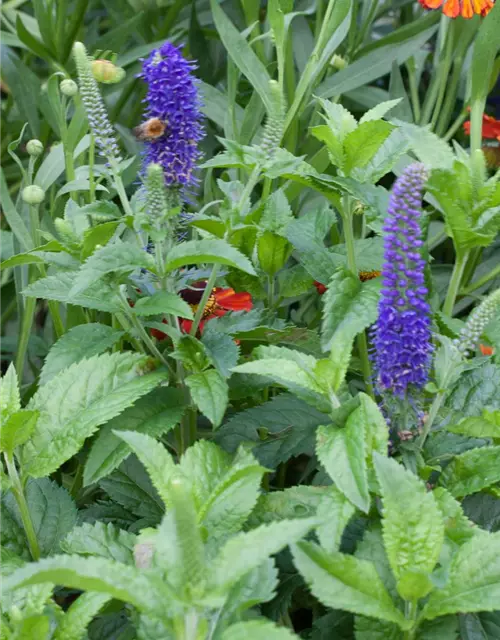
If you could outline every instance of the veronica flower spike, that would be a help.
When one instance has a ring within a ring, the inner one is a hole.
[[[145,166],[153,162],[163,166],[166,185],[170,187],[188,187],[196,186],[197,182],[194,172],[201,155],[198,145],[204,134],[200,109],[201,104],[198,91],[197,80],[192,73],[196,65],[183,57],[180,50],[168,41],[153,52],[143,63],[142,78],[148,85],[145,116],[147,121],[136,130],[139,138],[147,142]]]
[[[424,271],[425,263],[420,252],[423,242],[421,235],[420,221],[422,214],[421,203],[426,177],[425,167],[420,164],[412,164],[405,169],[394,185],[384,226],[384,264],[382,270],[383,285],[379,307],[379,313],[374,332],[378,385],[380,392],[389,392],[403,399],[411,389],[421,389],[427,381],[432,350],[430,324],[430,307],[426,300],[428,291],[424,284]]]

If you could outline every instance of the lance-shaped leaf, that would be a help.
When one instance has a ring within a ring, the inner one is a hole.
[[[80,595],[70,606],[59,623],[54,636],[54,640],[67,640],[70,638],[77,640],[84,638],[87,627],[92,620],[112,597],[109,594],[88,592]]]
[[[38,416],[38,412],[34,411],[21,410],[13,414],[6,420],[4,419],[0,433],[0,451],[5,451],[12,453],[15,448],[25,443],[29,438],[35,426]]]
[[[136,540],[136,536],[115,526],[111,523],[96,522],[92,525],[88,523],[73,528],[70,532],[62,541],[60,546],[63,551],[68,554],[74,554],[84,556],[96,556],[111,559],[124,564],[133,564],[133,547]]]
[[[166,291],[155,292],[152,296],[141,298],[135,302],[133,310],[135,314],[142,316],[146,316],[164,314],[170,314],[182,318],[193,319],[193,312],[188,303],[183,300],[180,296]]]
[[[416,476],[394,460],[374,452],[374,463],[382,494],[383,504],[383,535],[386,552],[391,568],[396,579],[406,581],[408,574],[423,574],[422,579],[433,571],[439,557],[444,539],[444,525],[441,513],[432,494],[427,491],[423,482]],[[423,597],[427,593],[420,593],[417,597]],[[424,589],[424,580],[420,586]]]
[[[23,470],[36,478],[50,474],[79,450],[85,439],[94,433],[98,426],[117,415],[164,380],[166,376],[165,372],[155,372],[143,375],[142,368],[148,364],[148,357],[130,353],[116,353],[97,356],[79,362],[64,370],[36,392],[27,407],[28,411],[39,411],[39,418],[28,442],[22,447]]]
[[[169,485],[176,472],[176,466],[172,457],[164,446],[153,438],[147,435],[141,433],[129,431],[114,431],[114,434],[128,444],[147,470],[153,484],[166,506],[170,505]]]
[[[363,615],[396,623],[402,628],[408,627],[408,623],[401,612],[397,609],[372,563],[340,552],[328,553],[315,544],[302,542],[294,546],[292,550],[295,564],[310,587],[313,594],[325,605]]]
[[[431,595],[422,613],[423,619],[432,619],[439,616],[461,612],[493,611],[497,609],[500,601],[500,532],[473,537],[461,547],[453,558],[449,569],[448,580],[444,588],[435,590]]]
[[[450,464],[445,468],[439,480],[454,497],[461,497],[475,493],[500,481],[500,466],[499,462],[500,450],[500,446],[486,447],[472,449],[454,457]]]
[[[20,410],[21,406],[18,379],[16,371],[13,363],[11,363],[8,368],[6,373],[0,380],[0,409],[3,421],[4,421],[12,414]]]
[[[167,255],[165,268],[166,272],[191,264],[209,263],[214,264],[224,264],[243,271],[251,275],[256,275],[253,266],[246,256],[222,239],[212,238],[188,241],[176,245]]]
[[[347,524],[354,514],[356,510],[352,503],[334,486],[331,486],[322,498],[317,510],[317,518],[323,522],[316,529],[320,543],[323,549],[328,552],[335,552],[339,550],[340,545],[343,532]]]
[[[199,409],[212,423],[215,429],[221,424],[225,413],[229,398],[228,399],[229,388],[223,376],[216,369],[210,369],[199,373],[191,375],[186,378],[185,382],[191,392],[191,396],[196,405]]]

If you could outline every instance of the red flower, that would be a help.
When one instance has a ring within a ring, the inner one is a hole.
[[[371,271],[360,271],[358,274],[360,281],[363,282],[379,277],[381,274],[381,272],[377,270],[373,270]],[[319,295],[323,295],[327,290],[327,286],[317,281],[314,281],[314,285],[316,288]]]
[[[490,356],[494,354],[494,347],[480,343],[479,348],[483,356]]]
[[[314,281],[314,285],[316,288],[319,295],[323,295],[326,291],[327,290],[327,286],[317,281]]]
[[[454,19],[460,15],[467,19],[472,18],[475,14],[479,14],[483,16],[487,15],[489,11],[493,8],[494,4],[493,0],[419,0],[421,5],[428,9],[436,9],[442,6],[444,15]]]
[[[483,116],[482,133],[482,137],[486,139],[495,139],[500,140],[500,122],[494,118],[485,114]],[[465,133],[470,136],[470,126],[471,128],[470,119],[463,124]]]
[[[250,311],[253,307],[252,296],[246,292],[237,293],[231,288],[214,288],[206,303],[202,318],[199,325],[198,332],[202,333],[204,326],[210,319],[223,316],[230,311]],[[206,281],[199,281],[192,284],[190,288],[185,289],[180,292],[180,296],[190,305],[195,314],[199,304],[203,295],[206,285]],[[189,333],[193,324],[193,320],[183,319],[180,322],[181,330],[185,333]],[[166,336],[164,333],[156,329],[151,329],[151,334],[159,340],[163,340]]]

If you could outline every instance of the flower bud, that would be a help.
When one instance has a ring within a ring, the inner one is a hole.
[[[74,97],[78,92],[78,87],[77,83],[72,80],[67,78],[67,79],[62,80],[59,86],[62,94],[68,97]]]
[[[45,192],[42,188],[37,185],[31,185],[24,188],[22,192],[22,198],[25,203],[30,204],[39,204],[43,201],[45,196]]]
[[[26,147],[27,151],[30,156],[37,157],[43,153],[44,149],[42,142],[37,139],[32,139],[28,141]]]
[[[341,70],[345,68],[348,64],[348,62],[338,54],[334,54],[330,62],[331,66],[338,70]]]
[[[125,76],[125,69],[118,67],[108,60],[98,59],[91,62],[92,73],[96,81],[105,84],[114,84],[120,82]]]

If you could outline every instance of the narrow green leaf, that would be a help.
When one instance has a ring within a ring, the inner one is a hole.
[[[141,298],[135,302],[134,313],[141,316],[146,316],[162,314],[170,314],[182,318],[193,319],[193,312],[188,303],[183,300],[180,296],[164,291],[154,293],[152,296]]]
[[[189,241],[178,244],[169,252],[166,262],[166,272],[191,264],[209,263],[224,264],[241,270],[251,275],[256,275],[253,267],[247,257],[223,240],[212,238],[206,239]]]
[[[11,198],[2,168],[0,168],[0,195],[2,203],[2,210],[10,229],[14,234],[22,247],[27,251],[29,251],[35,247],[29,232],[23,220],[17,211]]]
[[[380,119],[384,117],[387,113],[393,109],[401,102],[401,98],[391,99],[393,100],[384,101],[378,104],[374,107],[370,109],[363,115],[359,121],[359,125],[369,121],[375,121]]]
[[[79,450],[85,439],[94,433],[98,426],[117,415],[164,380],[166,376],[165,372],[156,372],[143,375],[142,368],[148,363],[148,359],[138,354],[116,354],[95,356],[72,365],[60,373],[37,391],[27,406],[28,410],[38,411],[40,415],[32,435],[22,449],[23,470],[36,478],[50,474]]]
[[[4,418],[0,433],[0,451],[5,451],[12,453],[15,448],[25,443],[29,438],[35,426],[38,416],[38,412],[22,410],[11,415],[6,419]]]
[[[354,514],[356,510],[352,503],[334,486],[331,486],[322,498],[317,510],[317,516],[321,523],[316,529],[317,534],[321,545],[324,550],[328,552],[334,552],[339,551],[341,541],[344,529]]]
[[[94,253],[98,245],[104,246],[111,240],[115,233],[120,222],[116,220],[106,222],[86,230],[83,235],[82,249],[81,254],[81,260],[84,261]]]
[[[312,592],[324,605],[383,620],[394,622],[404,629],[409,624],[393,602],[391,597],[384,586],[374,566],[371,562],[338,552],[332,553],[325,552],[317,545],[305,541],[293,546],[292,551],[295,564],[309,585]]]
[[[459,434],[475,438],[500,438],[500,411],[491,412],[484,411],[482,417],[472,417],[466,418],[455,424],[446,426],[447,430],[453,433]]]
[[[13,363],[11,363],[8,368],[6,373],[0,378],[0,411],[4,420],[21,409],[21,404],[18,379],[16,371]]]
[[[229,399],[228,395],[229,389],[225,380],[217,370],[211,369],[197,374],[190,375],[184,380],[189,389],[193,400],[199,409],[212,423],[215,429],[221,425]]]
[[[451,169],[455,160],[454,154],[449,144],[428,129],[411,123],[399,122],[399,129],[407,139],[417,158],[429,168],[434,169]]]

